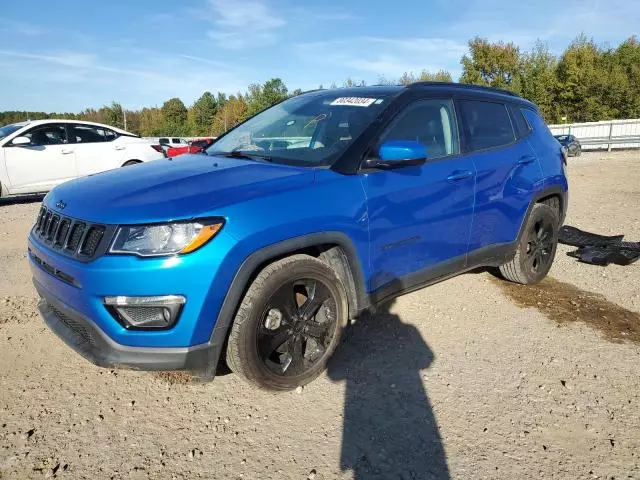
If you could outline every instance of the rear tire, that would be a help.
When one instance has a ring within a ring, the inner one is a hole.
[[[556,211],[549,205],[539,203],[534,205],[518,242],[517,249],[515,256],[511,261],[499,267],[500,273],[505,279],[515,283],[526,284],[534,284],[540,282],[548,273],[552,265],[556,252],[558,240],[559,220]]]
[[[262,270],[250,286],[237,312],[228,341],[226,357],[228,367],[249,382],[264,389],[285,391],[309,383],[322,373],[340,341],[341,335],[348,321],[348,304],[344,286],[334,271],[322,261],[308,255],[295,255],[272,263]]]
[[[580,147],[578,147],[574,155],[577,157],[581,156],[582,151]]]

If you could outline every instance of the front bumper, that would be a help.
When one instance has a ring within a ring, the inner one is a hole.
[[[43,285],[34,280],[36,289],[41,298],[39,310],[49,328],[69,346],[90,362],[102,367],[123,367],[142,370],[182,370],[203,371],[215,365],[219,357],[220,345],[207,343],[189,347],[160,348],[150,347],[135,347],[123,345],[115,342],[92,321],[70,307],[47,291]]]

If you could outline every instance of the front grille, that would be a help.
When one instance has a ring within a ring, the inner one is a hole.
[[[92,226],[87,230],[87,234],[84,242],[80,250],[80,253],[87,256],[91,256],[94,254],[102,239],[104,234],[104,227],[98,226]]]
[[[77,251],[81,241],[84,234],[85,227],[85,223],[76,223],[72,228],[68,241],[65,248],[66,250]]]
[[[88,261],[105,252],[109,241],[112,236],[114,228],[102,225],[88,223],[58,214],[43,205],[40,210],[35,224],[32,231],[32,235],[46,245],[64,255],[76,258],[82,261]]]

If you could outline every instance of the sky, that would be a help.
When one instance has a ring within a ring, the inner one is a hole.
[[[461,72],[460,58],[467,50],[467,41],[475,36],[515,43],[523,50],[529,50],[539,38],[558,54],[582,31],[599,43],[613,47],[632,35],[640,34],[640,0],[531,0],[527,2],[508,0],[325,0],[318,2],[279,0],[115,0],[103,2],[80,0],[34,0],[5,2],[0,11],[0,110],[75,112],[116,101],[131,109],[161,105],[166,99],[179,96],[188,106],[205,91],[232,93],[246,91],[247,85],[280,76],[289,88],[306,90],[341,82],[348,78],[375,83],[382,77],[396,80],[404,71],[449,70],[456,79]]]

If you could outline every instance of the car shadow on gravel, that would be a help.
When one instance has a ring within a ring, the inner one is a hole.
[[[350,327],[347,337],[336,353],[328,368],[329,379],[346,382],[343,435],[340,465],[343,471],[353,470],[355,480],[399,478],[414,479],[448,479],[449,473],[442,441],[427,393],[424,388],[421,371],[429,367],[434,359],[433,353],[416,328],[401,321],[400,317],[389,311],[391,303],[379,308],[375,315],[365,314]]]
[[[43,194],[31,194],[27,195],[23,195],[12,197],[4,198],[0,198],[0,207],[19,204],[26,204],[30,203],[41,202],[45,195]]]

